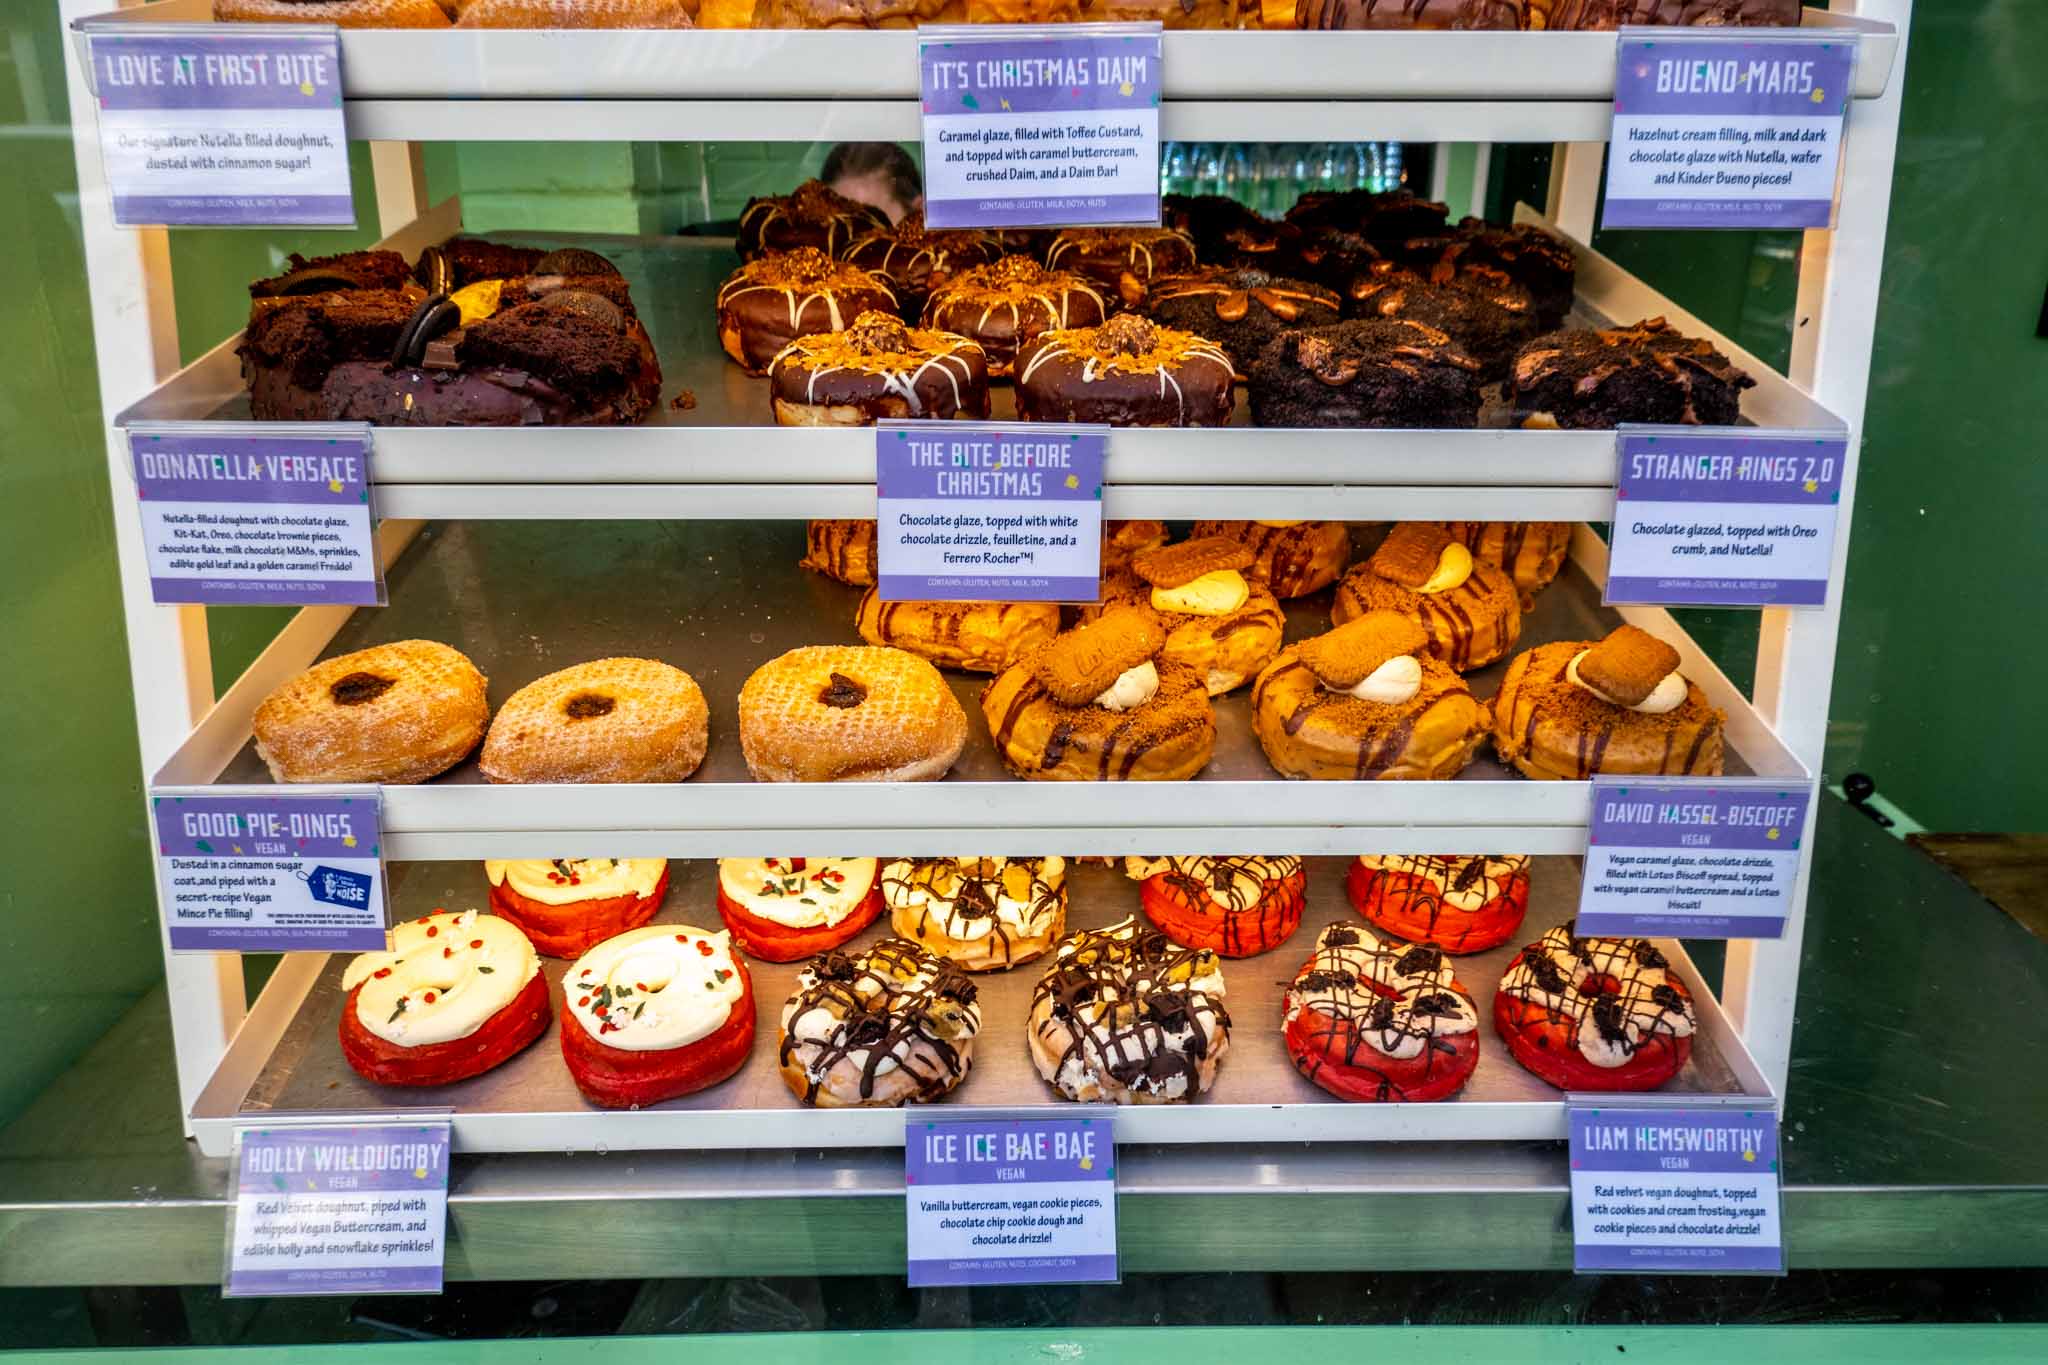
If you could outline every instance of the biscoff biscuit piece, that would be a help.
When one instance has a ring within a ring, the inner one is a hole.
[[[1649,697],[1661,680],[1677,669],[1681,660],[1675,648],[1633,625],[1621,625],[1579,659],[1577,669],[1579,677],[1603,695],[1624,706],[1636,706]]]
[[[1137,576],[1153,587],[1178,588],[1211,572],[1248,569],[1255,561],[1254,552],[1240,541],[1220,536],[1209,536],[1142,551],[1132,557],[1132,568]]]
[[[1164,644],[1164,632],[1152,612],[1131,607],[1112,607],[1095,621],[1059,636],[1034,658],[1032,673],[1062,705],[1082,705],[1105,693],[1123,673],[1154,657]]]
[[[1439,566],[1444,549],[1451,543],[1451,537],[1440,524],[1425,522],[1406,522],[1395,525],[1370,561],[1371,570],[1381,577],[1410,588],[1420,588],[1434,576]]]
[[[1417,654],[1427,646],[1429,637],[1420,623],[1403,614],[1384,610],[1369,612],[1299,646],[1299,657],[1323,685],[1344,691],[1356,686],[1393,658]]]

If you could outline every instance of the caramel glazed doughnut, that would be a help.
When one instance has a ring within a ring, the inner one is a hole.
[[[281,684],[259,706],[252,721],[257,753],[277,781],[283,783],[417,783],[454,767],[476,747],[488,722],[487,681],[466,656],[439,642],[406,639],[331,658]]]
[[[1060,942],[1053,964],[1034,987],[1027,1039],[1036,1068],[1065,1098],[1076,1101],[1142,1104],[1184,1102],[1210,1090],[1229,1043],[1230,1018],[1223,1004],[1224,978],[1213,950],[1179,948],[1163,933],[1127,919],[1102,931],[1081,931]]]
[[[1338,580],[1352,557],[1349,525],[1336,521],[1277,521],[1205,520],[1195,522],[1189,534],[1192,540],[1216,535],[1245,544],[1255,557],[1250,571],[1254,577],[1263,578],[1276,598],[1291,599],[1309,594]]]
[[[905,651],[878,647],[808,646],[792,650],[762,665],[744,682],[738,701],[742,750],[751,774],[759,781],[934,781],[950,770],[967,738],[965,711],[935,667]]]
[[[1724,713],[1710,704],[1699,686],[1676,671],[1676,653],[1671,653],[1672,668],[1649,696],[1629,706],[1595,690],[1577,671],[1595,642],[1560,642],[1541,644],[1513,658],[1492,704],[1493,744],[1500,757],[1531,779],[1585,780],[1596,773],[1720,776],[1724,765]]]
[[[798,566],[845,584],[856,586],[875,585],[876,523],[870,519],[814,519],[807,522],[805,555]]]
[[[969,972],[1000,971],[1044,955],[1064,931],[1067,902],[1064,858],[1052,856],[1037,858],[921,858],[892,860],[883,867],[879,883],[896,932]]]
[[[783,1007],[778,1055],[783,1081],[804,1103],[817,1107],[880,1107],[935,1100],[961,1083],[971,1066],[973,1044],[982,1022],[975,983],[959,968],[902,939],[884,939],[861,953],[828,952],[812,960],[799,974],[797,991]]]
[[[342,28],[417,29],[442,29],[452,26],[448,10],[437,0],[213,0],[213,21],[223,23],[268,22],[310,24],[332,23]]]
[[[940,666],[971,672],[995,674],[1026,653],[1048,644],[1058,632],[1061,608],[1055,603],[980,601],[882,601],[876,587],[871,587],[863,594],[856,611],[856,630],[869,644],[906,650]]]
[[[500,783],[636,783],[679,782],[689,777],[702,762],[708,746],[708,708],[700,688],[688,673],[654,659],[614,658],[587,662],[544,676],[513,694],[500,710],[485,741],[478,765],[488,781]]]

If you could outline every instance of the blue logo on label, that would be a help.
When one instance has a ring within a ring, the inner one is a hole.
[[[372,885],[371,875],[321,866],[316,868],[306,877],[312,897],[315,901],[363,909],[369,904]]]

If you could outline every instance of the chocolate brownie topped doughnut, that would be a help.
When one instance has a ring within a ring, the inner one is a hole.
[[[1531,428],[1607,429],[1622,423],[1734,425],[1740,417],[1740,392],[1756,382],[1709,341],[1683,335],[1659,317],[1614,330],[1553,332],[1529,341],[1516,353],[1509,378],[1509,393],[1517,422]]]
[[[1530,294],[1499,271],[1475,268],[1437,284],[1387,262],[1353,278],[1345,305],[1348,316],[1406,319],[1424,323],[1449,335],[1479,363],[1481,381],[1491,383],[1504,379],[1516,350],[1537,333],[1538,322]]]
[[[727,355],[752,374],[764,374],[776,355],[798,337],[844,330],[857,317],[872,310],[894,315],[897,311],[894,292],[881,278],[859,267],[834,260],[818,250],[807,247],[751,259],[722,284],[716,300],[719,340]]]
[[[979,345],[963,337],[938,331],[908,328],[892,314],[864,311],[847,330],[797,338],[777,355],[768,370],[776,422],[784,426],[872,425],[882,418],[987,419],[990,413],[986,359]]]
[[[750,261],[770,252],[814,248],[836,257],[859,237],[890,227],[887,217],[878,210],[836,192],[822,182],[814,179],[804,182],[788,195],[750,198],[742,210],[735,242],[741,258]]]
[[[1109,300],[1092,283],[1071,272],[1049,270],[1027,257],[1011,255],[986,266],[972,268],[935,286],[922,314],[924,325],[968,337],[983,346],[993,375],[1010,374],[1020,345],[1042,333],[1059,329],[1092,327],[1108,316]]]
[[[1439,329],[1406,319],[1366,318],[1324,327],[1285,331],[1268,344],[1248,370],[1252,418],[1256,425],[1283,427],[1476,428],[1480,403],[1478,363]]]
[[[1499,272],[1529,292],[1541,327],[1554,330],[1569,312],[1574,294],[1576,259],[1570,245],[1531,223],[1500,227],[1467,216],[1449,233],[1412,239],[1398,250],[1399,259],[1435,283],[1449,282],[1473,272]]]
[[[1229,355],[1213,342],[1187,332],[1161,327],[1135,315],[1121,314],[1098,327],[1047,332],[1022,347],[1017,358],[1016,399],[1019,415],[1027,421],[1100,422],[1124,426],[1220,426],[1228,422],[1234,407],[1234,371]]]
[[[1140,310],[1157,322],[1212,339],[1228,353],[1240,373],[1277,333],[1291,327],[1326,325],[1338,321],[1341,303],[1335,292],[1307,282],[1274,276],[1256,268],[1204,269],[1154,280],[1145,294]]]
[[[1309,193],[1301,196],[1285,216],[1287,221],[1305,230],[1343,229],[1357,232],[1383,251],[1413,238],[1443,231],[1447,219],[1448,205],[1420,198],[1405,188],[1383,192],[1360,190]]]

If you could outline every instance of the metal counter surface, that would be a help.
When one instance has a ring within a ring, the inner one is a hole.
[[[1794,1267],[2048,1265],[2048,1159],[2036,1138],[2045,1107],[2040,1059],[2048,1049],[2048,947],[1937,867],[1833,800],[1822,806],[1786,1139],[1786,1241]],[[1119,1190],[1127,1271],[1558,1268],[1570,1265],[1563,1149],[1556,1144],[1457,1144],[1433,1147],[1351,1144],[1125,1149]],[[450,1276],[471,1279],[874,1272],[903,1258],[900,1157],[888,1150],[459,1158],[451,1192]],[[179,1134],[163,1001],[142,1003],[0,1137],[0,1284],[203,1283],[218,1278],[227,1164],[203,1159]],[[1213,1232],[1207,1241],[1185,1235],[1193,1219]]]

